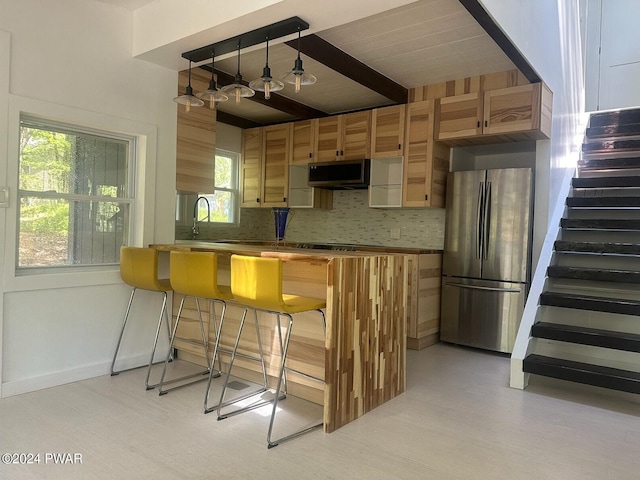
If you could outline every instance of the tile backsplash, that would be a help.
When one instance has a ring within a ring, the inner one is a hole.
[[[366,190],[348,191],[333,191],[333,210],[307,209],[292,209],[289,215],[289,222],[286,234],[286,241],[298,243],[337,243],[421,248],[443,250],[444,234],[445,208],[423,208],[377,209],[368,207],[368,196]],[[211,226],[202,223],[199,228],[200,232],[199,239],[216,240],[232,239],[241,240],[270,240],[274,238],[275,232],[273,215],[270,208],[242,208],[240,218],[240,225],[231,227]],[[176,239],[189,239],[191,232],[190,225],[176,224]],[[391,231],[399,232],[399,238],[392,238]]]

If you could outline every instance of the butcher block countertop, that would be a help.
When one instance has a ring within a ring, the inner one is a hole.
[[[324,429],[328,434],[405,391],[407,316],[407,268],[406,255],[401,253],[341,251],[254,244],[184,241],[176,244],[152,245],[160,251],[212,251],[219,254],[218,266],[220,283],[228,283],[230,254],[276,257],[283,259],[283,292],[326,299],[326,335],[323,335],[317,312],[302,313],[294,317],[294,333],[288,359],[296,364],[294,368],[325,379],[324,386],[292,375],[288,380],[290,393],[322,405],[324,413]],[[278,344],[274,318],[259,313],[262,342],[270,381],[276,383],[278,358],[271,359],[271,346]],[[223,349],[231,350],[244,307],[229,301],[220,341]],[[204,361],[204,354],[176,340],[177,356],[194,361]],[[177,337],[186,340],[198,337],[197,322],[181,322]],[[248,360],[243,365],[238,358],[235,364],[243,368],[248,381],[259,374],[259,367]],[[247,338],[246,350],[255,350],[255,339]],[[208,331],[211,339],[215,329],[212,321]],[[174,299],[174,318],[179,302],[179,297]],[[195,306],[187,307],[194,310],[186,315],[196,315]]]

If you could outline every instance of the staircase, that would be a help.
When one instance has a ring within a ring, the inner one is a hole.
[[[561,236],[555,243],[552,264],[548,267],[545,288],[539,299],[536,321],[531,329],[530,354],[523,361],[524,372],[633,393],[640,393],[640,109],[591,114],[585,137],[577,177],[573,179],[571,192],[566,201],[565,214],[561,221]]]

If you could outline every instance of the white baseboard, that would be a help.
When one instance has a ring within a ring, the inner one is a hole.
[[[110,374],[111,359],[109,361],[91,365],[84,366],[68,370],[26,379],[7,382],[2,384],[0,392],[2,396],[0,398],[5,398],[30,392],[62,385],[100,376]],[[121,370],[149,364],[149,359],[148,354],[125,358],[119,359],[116,365],[116,370]]]

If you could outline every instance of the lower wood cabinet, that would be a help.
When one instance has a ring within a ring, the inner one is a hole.
[[[427,254],[410,255],[406,257],[406,269],[408,273],[407,322],[407,348],[418,350],[439,342],[440,321],[441,274],[442,253],[429,253]]]

